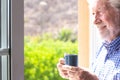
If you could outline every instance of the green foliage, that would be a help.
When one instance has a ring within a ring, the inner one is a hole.
[[[69,41],[69,40],[73,42],[75,42],[77,38],[77,36],[75,34],[74,36],[72,30],[68,29],[64,29],[64,28],[59,32],[58,37],[58,39],[64,41]]]
[[[59,75],[58,71],[57,70],[56,64],[57,64],[60,57],[63,57],[65,52],[70,53],[77,53],[78,51],[78,46],[77,42],[72,43],[71,41],[64,42],[64,41],[57,40],[55,41],[52,39],[43,40],[39,37],[25,37],[24,44],[25,44],[24,51],[24,57],[25,55],[24,63],[25,71],[24,69],[25,74],[24,77],[25,75],[25,80],[64,80],[66,79],[62,79]]]

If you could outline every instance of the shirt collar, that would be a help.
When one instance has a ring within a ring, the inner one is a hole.
[[[120,36],[115,39],[110,43],[109,44],[106,40],[103,44],[103,46],[108,50],[116,50],[120,49]]]

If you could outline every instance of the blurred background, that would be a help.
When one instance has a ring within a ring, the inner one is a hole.
[[[78,38],[77,40],[78,34],[78,5],[77,7],[78,1],[76,0],[24,0],[24,57],[24,73],[25,80],[65,80],[60,77],[57,70],[56,65],[60,58],[64,56],[64,53],[77,54],[78,52]]]

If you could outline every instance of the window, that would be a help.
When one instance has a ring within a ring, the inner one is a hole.
[[[92,15],[91,14],[89,15],[90,16],[90,25],[89,26],[90,28],[89,29],[90,29],[90,64],[91,64],[91,62],[93,62],[95,58],[96,51],[97,52],[101,45],[102,40],[100,36],[96,26],[95,25],[94,26],[92,21],[94,21],[92,20]],[[91,13],[91,12],[90,12]]]
[[[0,38],[1,36],[0,41],[0,80],[10,80],[9,76],[10,78],[9,74],[10,76],[10,64],[9,66],[10,62],[10,56],[9,49],[10,49],[9,45],[10,47],[9,42],[10,41],[8,37],[9,36],[8,32],[9,34],[8,27],[9,29],[8,20],[8,12],[7,14],[8,8],[8,1],[6,0],[1,0],[0,4],[1,8],[0,13],[1,14],[0,17],[0,21],[1,25],[0,30],[1,33]]]
[[[23,55],[24,54],[23,51],[23,36],[24,38],[23,31],[24,33],[23,26],[23,22],[24,24],[23,19],[24,21],[23,17],[24,13],[23,4],[23,0],[1,0],[0,3],[0,27],[1,25],[0,30],[0,80],[24,80],[23,67],[24,66],[23,63],[24,62]]]

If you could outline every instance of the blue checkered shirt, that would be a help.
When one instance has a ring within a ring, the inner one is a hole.
[[[98,76],[99,80],[120,80],[120,37],[117,38],[110,43],[105,42],[105,44],[104,42],[100,49],[98,53],[96,54],[96,58],[92,64],[92,69],[94,73]]]

